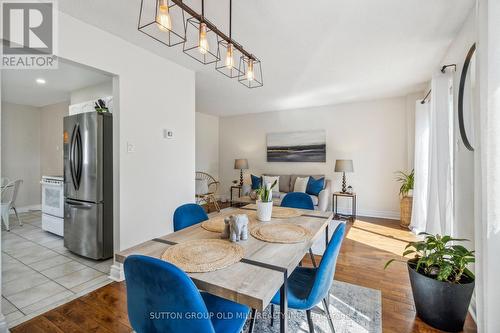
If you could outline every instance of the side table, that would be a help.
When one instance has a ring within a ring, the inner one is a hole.
[[[338,199],[339,197],[343,197],[350,198],[352,202],[351,210],[351,214],[350,217],[356,218],[357,210],[357,197],[356,193],[338,192],[334,192],[333,195],[333,208],[334,216],[338,215],[342,215],[337,213],[338,209]]]

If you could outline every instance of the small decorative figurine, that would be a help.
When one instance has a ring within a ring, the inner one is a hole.
[[[229,238],[229,240],[233,242],[237,242],[241,240],[243,241],[248,239],[248,224],[249,222],[247,214],[238,214],[236,215],[230,215],[224,219],[225,227],[223,232],[220,238]]]
[[[348,186],[347,189],[347,193],[352,194],[353,194],[353,187],[352,186]]]

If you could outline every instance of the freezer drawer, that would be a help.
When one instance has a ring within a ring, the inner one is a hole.
[[[70,251],[82,256],[94,259],[104,259],[112,256],[113,247],[112,238],[104,227],[104,222],[111,223],[113,221],[104,221],[104,204],[100,204],[84,202],[68,199],[66,198],[64,212],[64,245]]]

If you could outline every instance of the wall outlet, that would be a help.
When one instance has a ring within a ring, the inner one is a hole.
[[[127,142],[127,153],[135,153],[135,145],[129,142]]]
[[[174,138],[174,134],[173,130],[169,129],[163,129],[163,138],[166,139],[172,139]]]

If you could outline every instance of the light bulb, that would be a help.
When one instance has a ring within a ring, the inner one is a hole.
[[[232,68],[234,64],[233,51],[233,44],[229,43],[227,47],[226,55],[225,64],[228,69],[230,69]]]
[[[163,31],[167,31],[172,30],[172,23],[171,18],[169,13],[169,9],[167,0],[160,0],[159,3],[158,7],[157,18],[156,20],[158,24],[159,29]]]
[[[209,50],[209,46],[207,38],[207,28],[205,23],[200,23],[199,34],[199,50],[201,54],[206,54]]]
[[[248,61],[247,75],[247,80],[249,81],[253,81],[254,79],[254,71],[253,64],[254,66],[253,59],[250,58]]]

